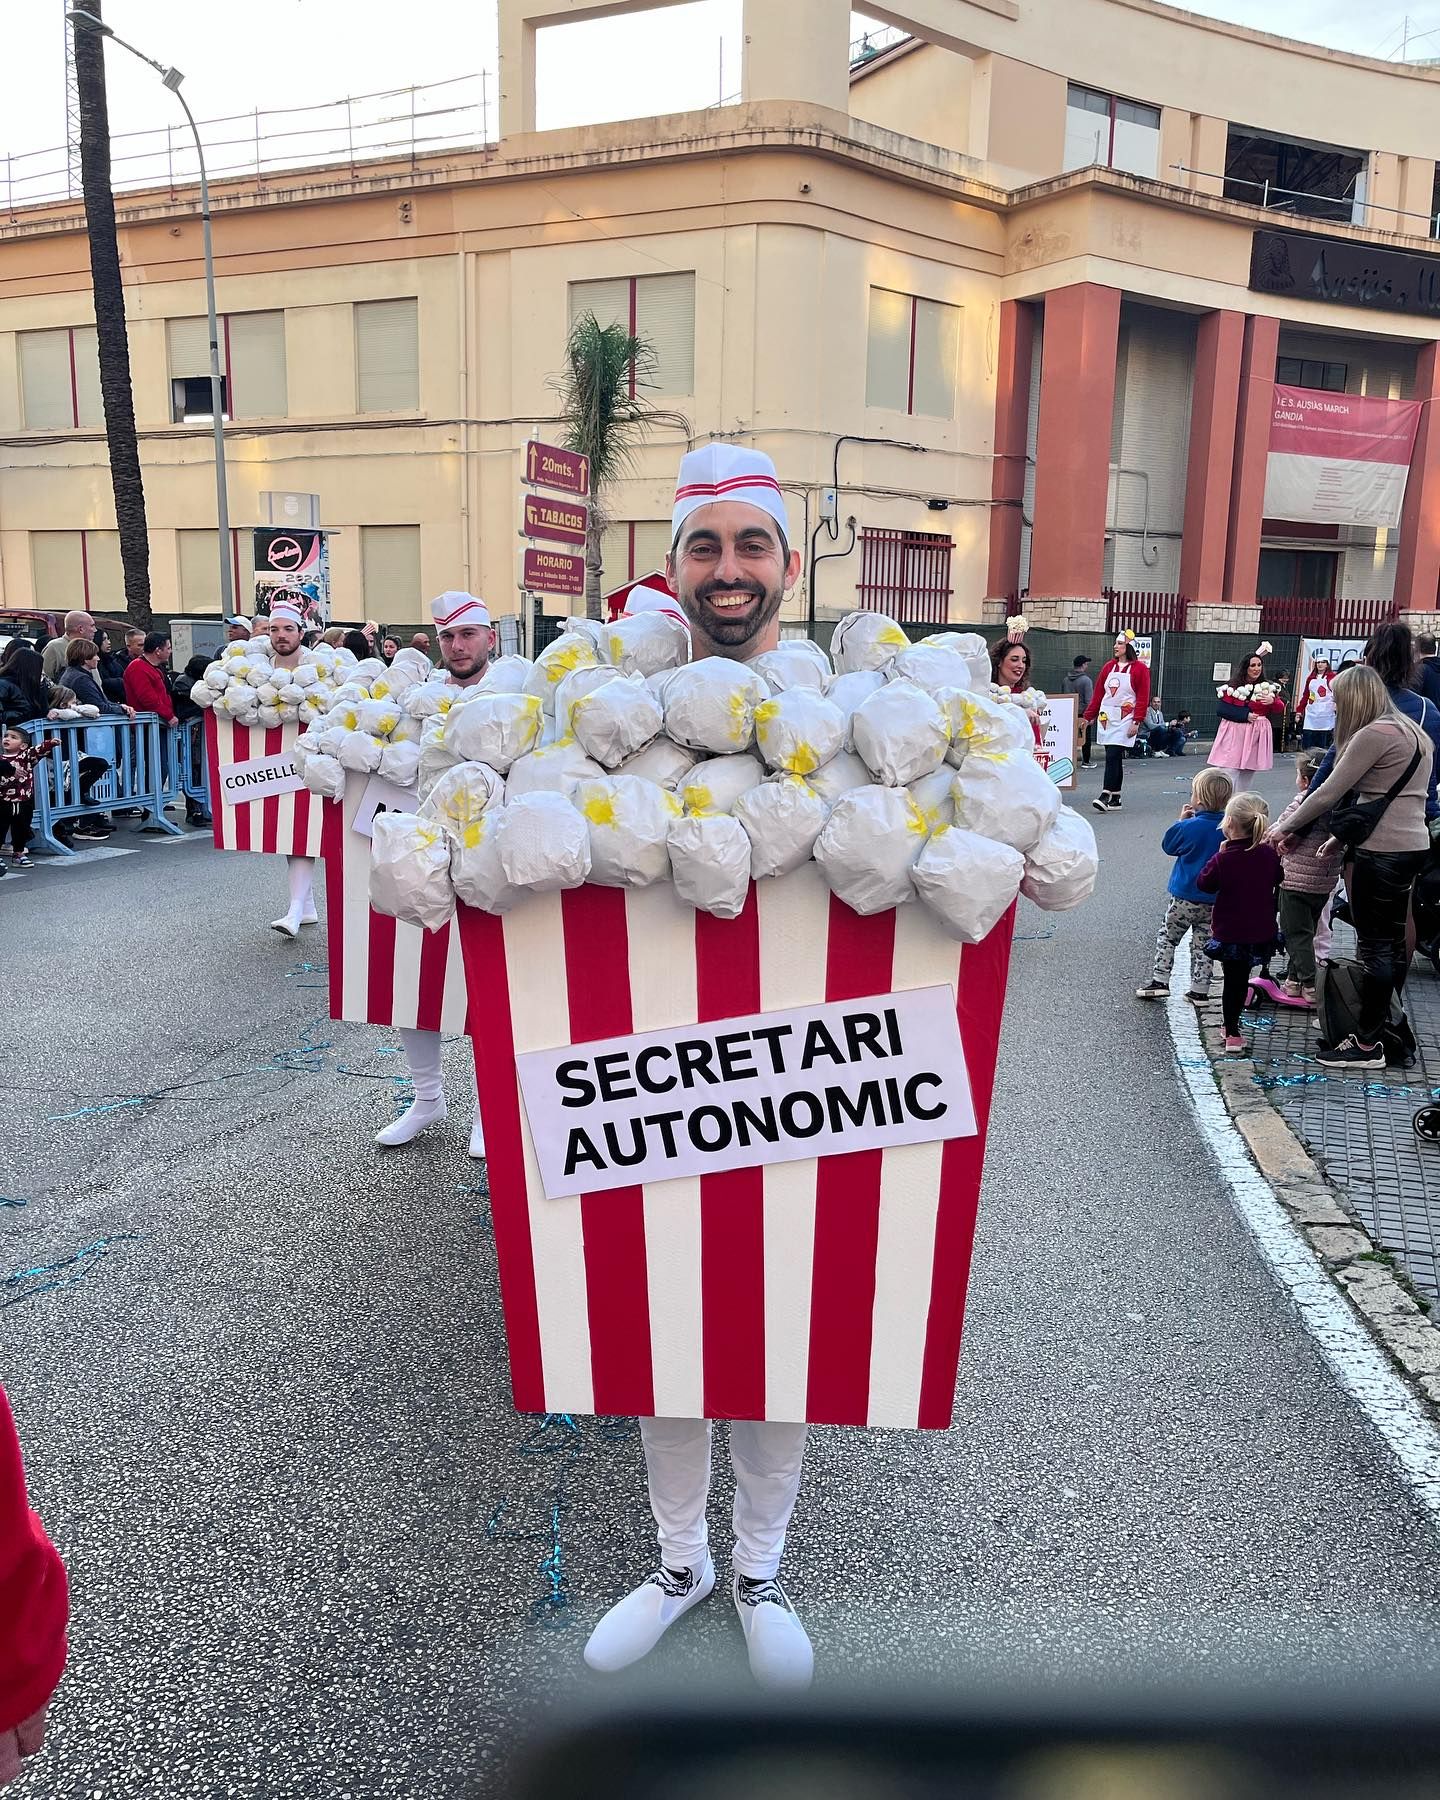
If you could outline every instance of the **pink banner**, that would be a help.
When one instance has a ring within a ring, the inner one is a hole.
[[[1403,402],[1276,384],[1264,506],[1265,517],[1306,522],[1347,523],[1388,529],[1398,526],[1420,415],[1420,402]]]

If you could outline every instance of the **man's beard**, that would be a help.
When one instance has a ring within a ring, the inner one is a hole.
[[[458,651],[442,658],[447,674],[460,681],[465,681],[484,674],[488,665],[489,657],[488,653],[479,653],[469,654],[463,651]]]
[[[742,647],[762,635],[778,614],[783,600],[783,586],[776,586],[772,591],[752,582],[726,584],[715,581],[705,581],[698,584],[690,596],[681,595],[683,608],[697,627],[712,643],[730,648]],[[760,604],[737,614],[715,607],[709,603],[711,595],[744,594],[759,596]]]

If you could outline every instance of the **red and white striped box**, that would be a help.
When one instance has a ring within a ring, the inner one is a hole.
[[[459,936],[454,920],[439,932],[429,932],[375,911],[369,904],[370,839],[352,829],[354,818],[364,798],[366,779],[351,775],[343,802],[325,800],[322,850],[326,874],[326,917],[330,1017],[336,1020],[457,1033],[465,1033],[468,998]]]
[[[591,886],[527,901],[502,918],[459,908],[514,1400],[520,1411],[681,1416],[917,1428],[949,1426],[1013,925],[1013,909],[982,944],[961,949],[919,904],[863,919],[831,895],[813,865],[756,886],[740,918],[724,922],[683,905],[668,882],[632,892]],[[952,988],[979,1135],[757,1166],[560,1199],[545,1197],[517,1076],[516,1054],[677,1026],[941,985]]]
[[[291,753],[302,727],[294,721],[274,728],[244,726],[210,708],[204,715],[214,845],[217,849],[315,857],[321,853],[322,820],[321,801],[306,790],[270,795],[233,805],[224,802],[221,780],[222,770],[231,765]]]

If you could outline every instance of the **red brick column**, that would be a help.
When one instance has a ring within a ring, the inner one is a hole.
[[[1440,390],[1440,346],[1433,342],[1424,345],[1417,355],[1415,397],[1422,402],[1419,428],[1409,471],[1402,513],[1394,593],[1403,611],[1434,611],[1437,606],[1437,587],[1440,583],[1440,421],[1434,414]]]
[[[1224,602],[1248,607],[1255,605],[1279,326],[1278,319],[1262,316],[1247,316],[1243,340],[1234,460],[1230,496],[1229,541],[1225,564]]]
[[[1034,309],[1028,302],[1004,301],[1001,306],[996,399],[992,498],[987,595],[1005,599],[1018,591],[1020,580],[1022,518],[1026,465],[1028,410],[1034,340]]]
[[[1046,296],[1036,463],[1035,506],[1030,572],[1030,593],[1040,597],[1099,597],[1102,588],[1109,463],[1121,294],[1118,289],[1088,283],[1057,290]]]
[[[1195,356],[1186,494],[1179,578],[1181,592],[1195,603],[1210,604],[1223,600],[1242,360],[1245,336],[1245,315],[1218,310],[1205,315],[1198,325]]]

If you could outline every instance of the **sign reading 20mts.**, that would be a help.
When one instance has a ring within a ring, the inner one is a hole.
[[[531,439],[525,445],[524,481],[529,485],[545,487],[577,495],[588,495],[590,483],[589,458],[583,453],[550,445]]]
[[[729,1019],[523,1054],[515,1059],[545,1195],[556,1198],[740,1168],[976,1135],[977,1128],[951,988],[935,987]]]

